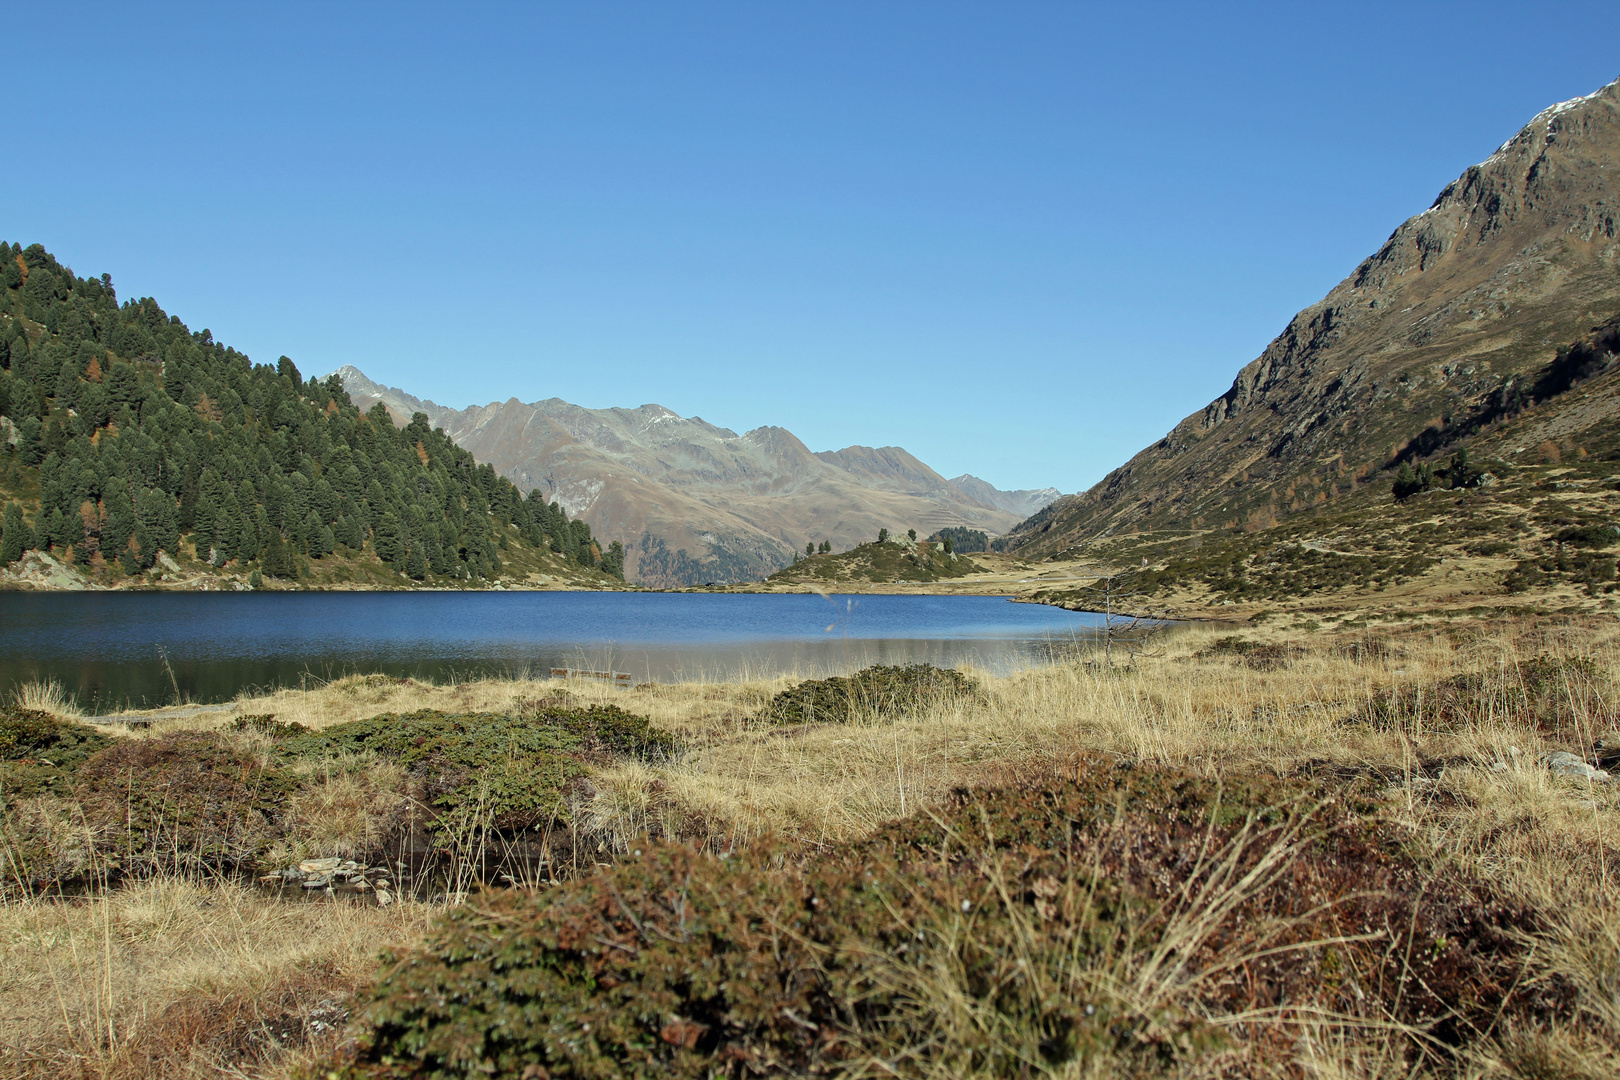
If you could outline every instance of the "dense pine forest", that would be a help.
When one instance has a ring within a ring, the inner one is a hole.
[[[618,542],[604,549],[587,526],[532,492],[526,500],[511,482],[455,445],[420,414],[400,430],[381,405],[362,415],[336,377],[304,379],[290,358],[262,365],[167,314],[149,297],[119,304],[109,275],[80,279],[43,249],[0,243],[0,490],[10,495],[0,527],[0,563],[12,564],[30,548],[48,552],[96,577],[128,581],[152,571],[161,554],[207,569],[290,583],[323,579],[369,583],[482,583],[501,577],[504,569],[578,568],[622,578],[623,550]]]

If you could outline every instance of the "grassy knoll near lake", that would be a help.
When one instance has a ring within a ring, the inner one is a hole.
[[[815,682],[790,677],[617,689],[578,681],[483,681],[441,686],[365,675],[144,726],[80,726],[67,703],[38,697],[0,725],[0,795],[5,801],[0,949],[0,1071],[29,1076],[572,1076],[761,1074],[1039,1076],[1601,1076],[1617,1071],[1620,888],[1612,872],[1620,790],[1598,772],[1614,756],[1620,635],[1609,620],[1558,616],[1305,633],[1184,628],[1132,668],[1106,668],[1087,656],[1005,677],[890,667]]]

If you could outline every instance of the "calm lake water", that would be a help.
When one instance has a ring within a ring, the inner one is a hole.
[[[438,680],[490,674],[541,674],[562,666],[625,670],[644,682],[794,671],[810,674],[880,663],[974,664],[1005,672],[1083,645],[1098,616],[986,597],[653,594],[580,592],[432,593],[0,593],[0,696],[27,680],[57,679],[88,709],[100,712],[188,700],[222,702],[251,687],[295,686],[360,671]]]

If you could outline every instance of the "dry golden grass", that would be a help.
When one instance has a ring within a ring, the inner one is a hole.
[[[89,900],[36,900],[0,906],[0,1071],[6,1075],[69,1077],[207,1077],[275,1074],[336,1041],[345,1023],[348,995],[371,975],[379,949],[410,942],[427,924],[431,909],[407,902],[384,908],[353,903],[283,899],[231,881],[167,879],[133,884]]]
[[[1549,888],[1548,851],[1571,860],[1566,874],[1602,884],[1620,872],[1604,862],[1620,835],[1615,789],[1553,776],[1535,758],[1548,749],[1589,749],[1593,739],[1620,725],[1620,702],[1571,698],[1564,729],[1541,731],[1497,694],[1481,693],[1467,717],[1436,727],[1421,704],[1410,722],[1380,726],[1345,722],[1375,704],[1461,674],[1481,672],[1510,688],[1520,664],[1539,656],[1591,658],[1603,672],[1620,672],[1620,630],[1603,623],[1506,623],[1381,632],[1363,637],[1293,634],[1279,627],[1246,635],[1298,650],[1269,671],[1206,651],[1230,629],[1185,627],[1169,639],[1163,656],[1112,670],[1078,662],[1033,668],[1004,678],[973,672],[988,692],[985,704],[956,701],[904,718],[785,729],[753,719],[770,697],[797,681],[786,674],[727,683],[686,682],[623,690],[588,680],[478,680],[443,686],[374,675],[239,700],[236,713],[264,713],[317,728],[387,712],[506,710],[562,692],[575,703],[612,702],[646,716],[681,739],[685,753],[663,764],[626,763],[600,772],[583,818],[612,847],[623,849],[650,831],[725,847],[775,835],[811,844],[859,837],[879,823],[925,807],[954,786],[979,780],[1001,763],[1098,753],[1214,774],[1234,769],[1375,771],[1390,778],[1391,804],[1451,845],[1487,845],[1480,857],[1532,890]],[[374,794],[385,782],[336,776],[310,806],[324,800],[332,819],[311,842],[351,851],[367,836],[359,784]],[[220,725],[217,714],[157,723],[149,732]],[[1438,808],[1458,800],[1472,808],[1465,816]],[[1505,831],[1519,838],[1518,846],[1504,846]]]
[[[77,703],[57,680],[27,682],[12,693],[12,703],[21,708],[42,711],[66,718],[79,718],[82,714]]]
[[[788,676],[661,685],[625,691],[586,680],[482,680],[439,686],[372,675],[239,700],[235,714],[268,714],[316,728],[386,712],[506,710],[562,692],[572,703],[613,702],[646,716],[681,739],[685,752],[669,762],[619,764],[595,775],[575,820],[605,851],[626,851],[648,835],[679,836],[722,850],[774,835],[811,846],[858,838],[882,822],[930,807],[954,786],[1015,778],[1021,765],[1098,754],[1214,775],[1237,771],[1375,776],[1389,813],[1408,825],[1419,845],[1446,852],[1554,917],[1555,929],[1536,947],[1542,976],[1567,978],[1578,998],[1570,1024],[1549,1030],[1503,1030],[1492,1054],[1460,1063],[1461,1076],[1607,1075],[1620,1069],[1609,1050],[1620,1027],[1620,787],[1554,776],[1536,758],[1547,749],[1590,750],[1593,740],[1619,727],[1620,629],[1602,621],[1440,625],[1367,635],[1249,631],[1287,649],[1270,668],[1207,650],[1230,629],[1183,628],[1168,640],[1163,655],[1120,670],[1070,661],[998,678],[976,671],[987,700],[946,704],[900,720],[871,716],[850,724],[782,728],[753,719],[771,695],[794,684]],[[251,1030],[255,1005],[303,1016],[323,995],[337,999],[366,976],[374,952],[414,935],[426,917],[423,907],[380,909],[282,902],[230,884],[169,882],[126,889],[93,903],[29,903],[0,911],[6,950],[0,995],[8,1067],[34,1075],[81,1068],[89,1075],[205,1075],[222,1053],[203,1030]],[[400,785],[368,764],[367,771],[331,771],[297,798],[297,856],[362,852],[382,835]],[[1321,1077],[1404,1075],[1399,1039],[1324,1025],[1300,1028],[1290,1075]],[[1512,695],[1517,671],[1534,657],[1581,658],[1604,677],[1586,682],[1571,673],[1556,720],[1531,716]],[[230,1012],[229,1022],[203,1024],[196,1045],[152,1057],[167,1020],[190,1010]],[[1478,674],[1486,683],[1460,710],[1443,716],[1422,697],[1448,678]],[[1349,721],[1415,694],[1417,705],[1381,725]],[[226,713],[161,722],[150,731],[219,726]],[[932,990],[942,1011],[966,1009],[946,980]],[[1118,977],[1145,978],[1136,956]],[[275,1051],[245,1072],[274,1071]]]

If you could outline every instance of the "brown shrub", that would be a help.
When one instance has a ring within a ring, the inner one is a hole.
[[[148,739],[122,740],[92,756],[79,771],[78,796],[88,826],[116,872],[145,872],[158,867],[201,865],[213,868],[251,870],[276,836],[274,823],[295,783],[287,774],[237,750],[214,733],[178,732]]]
[[[1261,779],[1227,786],[1168,771],[1088,762],[1062,785],[954,793],[939,814],[895,823],[869,840],[794,869],[766,850],[724,861],[673,845],[545,893],[493,893],[448,914],[421,952],[399,958],[377,986],[350,1077],[714,1075],[854,1069],[879,1060],[888,1074],[1019,1074],[1084,1059],[1119,1074],[1154,1074],[1195,1056],[1228,1055],[1234,1075],[1325,1016],[1344,1027],[1411,1025],[1428,1045],[1467,1044],[1501,1015],[1534,1015],[1546,1002],[1513,994],[1524,960],[1518,935],[1536,920],[1455,868],[1440,876],[1409,852],[1407,834],[1363,816],[1367,809]]]

